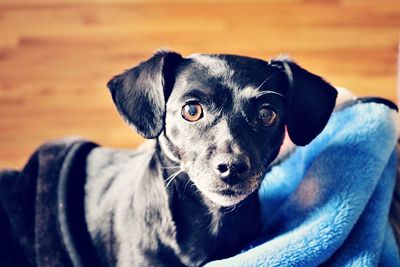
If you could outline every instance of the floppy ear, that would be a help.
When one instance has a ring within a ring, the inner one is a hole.
[[[145,138],[154,138],[158,137],[164,128],[165,115],[166,109],[166,101],[170,95],[175,82],[176,68],[182,60],[182,56],[179,53],[162,51],[156,53],[153,57],[133,68],[126,71],[110,80],[107,85],[110,90],[114,102],[119,112],[126,122]]]
[[[286,122],[288,133],[290,138],[296,145],[303,146],[311,142],[323,129],[326,125],[334,108],[337,94],[336,89],[320,77],[309,72],[299,66],[293,62],[286,60],[280,62],[284,72],[286,73],[289,82],[286,96],[287,116]],[[274,61],[273,64],[278,62]]]

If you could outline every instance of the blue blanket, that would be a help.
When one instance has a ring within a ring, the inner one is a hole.
[[[395,110],[372,99],[356,102],[335,112],[323,132],[309,146],[296,148],[285,159],[275,165],[266,176],[259,193],[261,199],[264,229],[262,237],[240,254],[231,258],[212,262],[205,266],[313,266],[324,264],[331,266],[400,266],[399,251],[388,218],[389,209],[394,189],[396,173],[396,141],[398,137],[397,128],[398,118]]]

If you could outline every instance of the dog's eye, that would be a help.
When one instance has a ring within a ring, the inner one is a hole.
[[[277,115],[273,110],[269,108],[264,106],[259,109],[259,119],[264,126],[270,126],[276,121]]]
[[[194,122],[197,121],[202,118],[203,114],[203,110],[201,105],[197,103],[190,103],[183,106],[182,109],[181,113],[183,118],[188,121],[190,122]]]

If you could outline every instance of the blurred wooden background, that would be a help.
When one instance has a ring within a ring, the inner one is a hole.
[[[352,0],[321,1],[291,0],[248,1],[202,0],[179,1],[149,0],[0,0],[0,167],[21,167],[33,150],[43,141],[68,135],[80,135],[107,146],[134,147],[143,140],[128,128],[117,114],[105,85],[109,78],[147,58],[158,48],[169,48],[187,55],[197,52],[228,53],[242,54],[266,59],[280,53],[288,53],[306,68],[324,77],[335,85],[348,87],[358,94],[381,96],[396,101],[396,52],[400,29],[400,5],[398,0],[362,1]]]

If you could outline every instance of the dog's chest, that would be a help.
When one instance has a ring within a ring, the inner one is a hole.
[[[232,256],[238,253],[252,240],[256,237],[259,232],[259,214],[257,198],[251,195],[249,199],[237,207],[212,209],[195,199],[189,197],[185,198],[181,197],[172,202],[171,207],[176,228],[176,239],[181,251],[181,258],[187,266],[200,266],[207,262]]]

